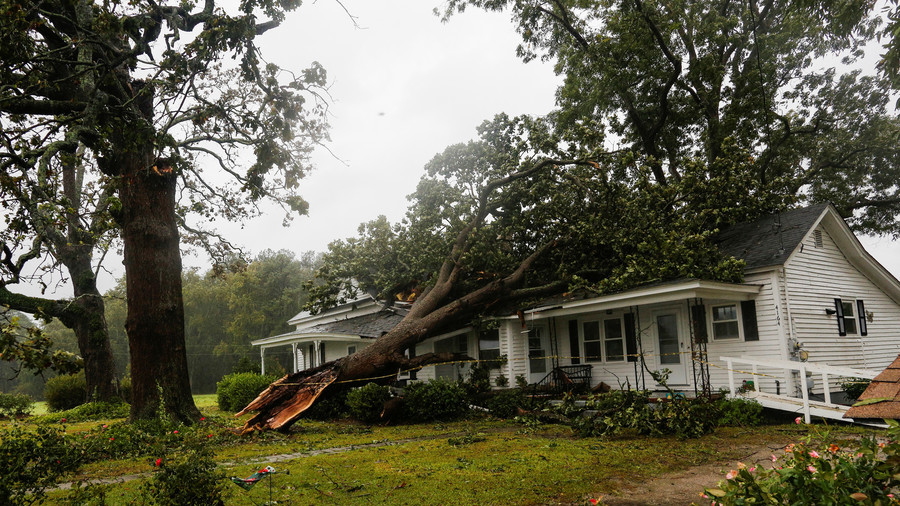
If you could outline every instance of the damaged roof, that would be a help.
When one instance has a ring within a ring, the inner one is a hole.
[[[396,310],[383,310],[378,312],[360,316],[327,322],[299,329],[290,334],[296,335],[311,334],[338,334],[355,335],[365,338],[377,338],[394,328],[405,317],[405,312]]]
[[[897,358],[881,373],[873,379],[866,390],[859,397],[858,402],[869,401],[866,405],[853,406],[844,414],[844,418],[865,418],[900,419],[900,354]]]

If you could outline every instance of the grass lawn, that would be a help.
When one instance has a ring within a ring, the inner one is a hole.
[[[343,504],[362,501],[374,504],[531,504],[582,503],[589,497],[617,495],[623,486],[674,471],[716,462],[732,462],[745,456],[746,448],[764,443],[776,447],[800,440],[809,430],[807,426],[773,425],[754,428],[721,428],[706,437],[689,440],[661,437],[624,436],[608,439],[576,438],[568,427],[557,425],[536,425],[482,418],[445,423],[370,427],[348,421],[326,422],[307,420],[297,423],[288,434],[266,433],[237,438],[226,431],[242,421],[217,410],[214,395],[197,397],[197,404],[207,416],[200,436],[208,437],[220,470],[227,476],[246,477],[268,464],[279,470],[271,484],[272,499],[281,504]],[[146,455],[132,458],[95,462],[82,467],[76,479],[114,478],[137,474],[141,477],[106,486],[106,504],[141,504],[140,488],[157,469],[153,461],[172,455]],[[228,505],[262,504],[269,499],[269,483],[264,481],[248,492],[227,481]],[[122,419],[65,424],[67,433],[88,435],[102,424],[114,425]],[[833,435],[860,433],[857,427],[835,427]],[[60,503],[68,492],[52,491],[49,503]]]

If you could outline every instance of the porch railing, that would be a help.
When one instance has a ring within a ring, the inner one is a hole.
[[[563,393],[572,391],[580,388],[589,389],[591,384],[592,372],[593,367],[590,365],[569,365],[556,367],[541,380],[529,386],[532,401],[537,395],[559,395]]]
[[[806,423],[810,423],[812,415],[834,418],[838,418],[849,407],[833,403],[829,377],[858,378],[874,379],[880,372],[825,364],[782,360],[764,360],[730,357],[719,357],[725,363],[728,373],[730,396],[734,396],[739,387],[735,380],[736,365],[751,366],[750,372],[755,378],[759,374],[759,368],[770,369],[780,369],[788,376],[796,370],[800,382],[801,398],[785,395],[779,393],[763,392],[761,386],[762,382],[756,381],[753,391],[748,392],[749,396],[758,399],[764,406],[792,411],[801,407]],[[825,402],[810,400],[809,395],[810,385],[806,373],[820,374]]]

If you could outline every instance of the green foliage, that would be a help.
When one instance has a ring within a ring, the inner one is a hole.
[[[528,386],[528,382],[524,375],[517,375],[515,378],[516,386],[521,389],[523,389],[527,387]]]
[[[124,401],[129,402],[131,401],[131,397],[132,387],[130,374],[122,378],[119,383],[119,391],[121,396]]]
[[[440,379],[426,382],[418,382],[407,385],[404,393],[405,407],[409,421],[420,422],[435,420],[451,420],[464,415],[468,412],[468,404],[466,390],[458,383]]]
[[[346,405],[351,417],[366,423],[374,423],[378,421],[384,408],[384,404],[391,396],[389,387],[372,383],[369,383],[359,388],[354,389],[348,392],[346,398]]]
[[[504,388],[508,387],[509,383],[508,377],[504,375],[500,375],[495,378],[494,382],[496,386],[500,388]]]
[[[220,409],[224,411],[238,412],[252,401],[266,388],[273,382],[277,380],[278,376],[268,375],[262,375],[251,373],[239,373],[228,375],[222,378],[217,384],[217,401]]]
[[[186,444],[176,452],[169,453],[160,458],[158,466],[155,459],[151,459],[151,465],[157,468],[152,478],[141,487],[142,495],[154,504],[162,506],[191,506],[224,505],[227,492],[224,472],[217,470],[213,452],[210,447],[199,442],[191,442]]]
[[[642,435],[674,435],[680,439],[695,438],[713,431],[716,426],[719,413],[717,403],[700,398],[690,399],[679,397],[650,404],[648,391],[614,390],[608,393],[590,396],[585,409],[597,411],[589,416],[581,416],[570,408],[562,407],[563,414],[570,416],[573,429],[583,437],[594,436],[613,436],[626,429],[633,430]]]
[[[0,393],[0,417],[4,417],[11,418],[30,414],[34,401],[28,395],[22,394],[12,394]]]
[[[842,389],[850,399],[858,399],[861,394],[867,389],[872,379],[862,378],[848,378],[840,384]]]
[[[476,362],[471,367],[467,377],[463,385],[470,399],[474,399],[480,394],[491,391],[490,375],[491,367],[487,364],[480,362]]]
[[[24,368],[36,372],[49,370],[63,374],[75,373],[82,367],[83,361],[73,353],[61,350],[54,350],[54,342],[41,328],[35,325],[23,314],[0,307],[0,360],[7,362],[13,362],[20,368]]]
[[[718,425],[725,426],[733,426],[750,427],[757,426],[763,423],[763,412],[764,408],[757,401],[738,398],[729,399],[725,397],[716,403],[716,408],[718,412]]]
[[[82,404],[70,409],[56,412],[35,418],[38,423],[46,423],[64,420],[68,423],[73,423],[96,420],[103,420],[119,418],[127,418],[129,415],[129,404],[122,402],[103,402],[95,401]]]
[[[328,396],[320,399],[304,412],[305,417],[317,420],[333,420],[343,418],[349,415],[347,400],[350,390],[339,390],[335,392],[330,392]]]
[[[485,408],[489,410],[492,415],[501,418],[511,418],[516,416],[517,408],[525,408],[527,401],[524,392],[520,389],[506,389],[492,392],[491,395],[480,404]]]
[[[26,430],[17,425],[0,433],[0,469],[4,470],[0,483],[0,504],[27,504],[43,501],[46,489],[53,486],[61,478],[75,471],[80,463],[80,452],[67,442],[62,431],[57,428],[46,426],[39,426],[34,430]]]
[[[78,374],[57,376],[48,380],[45,385],[44,396],[48,406],[51,411],[61,411],[71,409],[86,402],[87,400],[87,388],[83,372]]]
[[[789,445],[783,458],[773,457],[772,467],[746,467],[741,463],[736,470],[731,470],[717,488],[706,489],[705,494],[715,502],[724,506],[752,504],[783,504],[802,505],[845,504],[897,505],[900,492],[900,431],[895,421],[889,435],[890,443],[879,443],[875,438],[863,438],[857,447],[841,448],[835,444],[816,450],[809,440],[803,443]]]

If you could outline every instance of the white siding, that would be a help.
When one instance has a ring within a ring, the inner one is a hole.
[[[527,342],[526,335],[521,333],[521,328],[518,320],[505,320],[499,329],[500,337],[501,355],[507,355],[507,363],[504,369],[508,376],[510,386],[516,386],[516,376],[528,377],[527,350]]]
[[[784,267],[790,299],[793,328],[796,337],[809,354],[809,361],[860,368],[880,370],[892,362],[900,351],[900,307],[867,278],[848,262],[826,231],[821,226],[824,247],[816,248],[811,235],[804,243],[802,251],[796,251]],[[834,309],[834,298],[864,301],[866,312],[872,314],[872,321],[868,322],[868,335],[864,337],[858,335],[838,336],[836,316],[826,314],[826,309]]]

